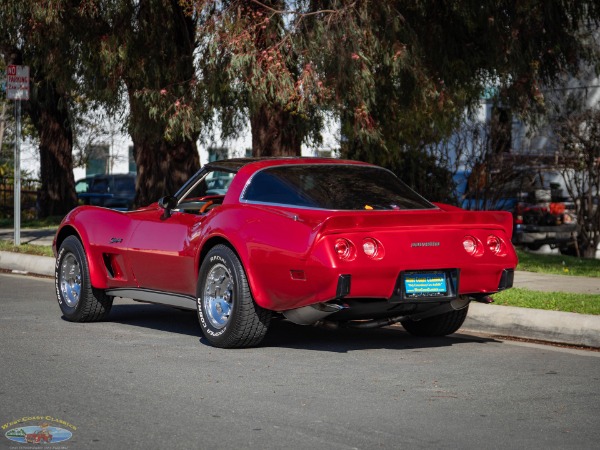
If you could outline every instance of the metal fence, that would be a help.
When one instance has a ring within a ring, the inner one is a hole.
[[[21,207],[22,217],[28,219],[32,219],[37,217],[37,203],[39,190],[41,189],[41,182],[36,179],[26,179],[21,179]],[[14,214],[14,177],[0,177],[0,217],[12,217]]]

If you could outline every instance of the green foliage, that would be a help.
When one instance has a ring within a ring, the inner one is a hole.
[[[345,151],[346,156],[378,162],[429,186],[427,178],[444,179],[439,162],[424,156],[423,165],[416,165],[415,153],[453,133],[464,111],[477,103],[486,89],[494,85],[505,102],[525,113],[545,104],[539,85],[550,86],[565,72],[576,73],[582,61],[597,61],[597,52],[586,38],[599,23],[600,7],[597,1],[540,2],[532,0],[462,1],[296,0],[6,0],[0,10],[0,50],[7,61],[27,61],[33,69],[35,105],[58,110],[67,145],[76,114],[98,104],[117,110],[124,98],[128,98],[128,129],[140,153],[141,175],[153,174],[139,186],[149,189],[173,173],[185,174],[197,166],[192,154],[197,137],[218,122],[224,138],[237,135],[250,118],[254,147],[284,147],[284,152],[298,151],[301,142],[318,142],[325,114],[341,118]],[[179,160],[193,160],[168,172],[163,169]],[[56,188],[52,196],[66,196],[65,189]],[[442,197],[436,188],[429,196],[436,199]]]
[[[234,133],[240,115],[251,114],[260,105],[274,105],[305,120],[303,136],[314,135],[322,123],[316,118],[326,110],[341,118],[344,125],[343,138],[354,148],[373,153],[373,159],[385,152],[397,153],[407,146],[417,150],[429,142],[435,142],[452,133],[465,109],[477,103],[487,87],[497,86],[504,99],[524,112],[538,108],[544,100],[538,86],[552,84],[566,71],[576,72],[579,61],[597,57],[581,37],[586,31],[580,24],[598,24],[600,9],[596,2],[548,2],[503,0],[499,2],[375,1],[328,0],[319,2],[291,0],[242,1],[182,0],[199,19],[203,36],[199,61],[199,83],[206,86],[210,106],[221,109],[225,133]]]

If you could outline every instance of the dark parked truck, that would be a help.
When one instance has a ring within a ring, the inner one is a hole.
[[[543,245],[548,245],[552,248],[564,248],[569,246],[577,239],[577,224],[575,215],[568,209],[565,203],[559,202],[549,202],[551,203],[534,204],[518,203],[513,212],[514,220],[513,244],[517,245],[521,245],[533,250],[537,250]]]
[[[134,205],[136,176],[135,174],[103,174],[87,177],[77,181],[75,187],[78,198],[80,204],[87,205],[100,206],[118,210],[131,210]]]
[[[458,192],[462,199],[461,205],[464,209],[477,210],[499,210],[510,211],[513,215],[513,244],[525,247],[532,250],[538,250],[544,245],[548,245],[552,248],[566,249],[572,247],[577,238],[578,226],[572,200],[567,196],[562,177],[556,170],[527,168],[512,170],[510,174],[488,175],[483,182],[477,177],[477,183],[473,183],[473,176],[468,172],[458,174],[455,180],[458,185]]]

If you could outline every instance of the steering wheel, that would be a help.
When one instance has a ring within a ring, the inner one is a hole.
[[[199,213],[201,214],[205,213],[208,208],[215,203],[211,200],[209,200],[200,208]]]

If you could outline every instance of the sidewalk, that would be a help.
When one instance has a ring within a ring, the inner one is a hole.
[[[587,315],[483,304],[472,302],[468,316],[462,329],[485,334],[497,335],[600,348],[600,316]],[[515,275],[514,287],[546,292],[567,292],[597,295],[600,302],[600,278],[594,278],[545,274],[517,271]],[[0,269],[11,270],[54,277],[54,258],[0,251]],[[26,229],[21,231],[21,244],[52,245],[55,229]],[[13,240],[14,234],[12,229],[0,229],[0,240]]]

